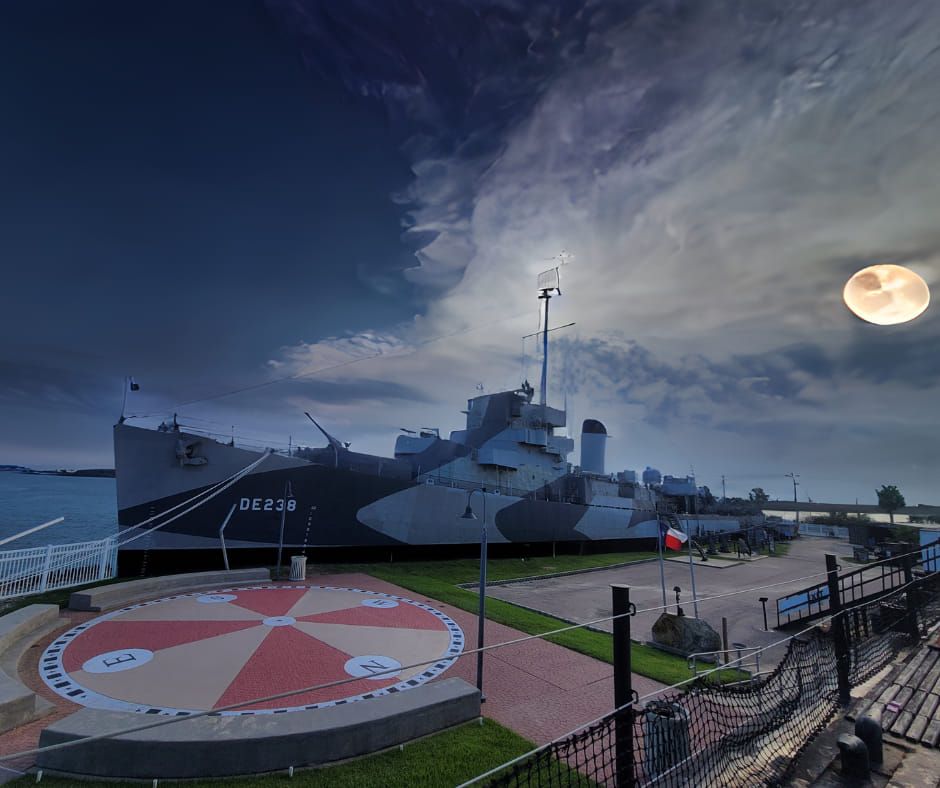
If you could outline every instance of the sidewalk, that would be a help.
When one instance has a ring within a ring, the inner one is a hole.
[[[534,640],[484,653],[484,715],[538,744],[544,744],[612,710],[614,705],[613,670],[611,665],[543,640]],[[467,649],[476,648],[477,616],[460,609],[364,574],[309,575],[307,583],[361,588],[389,593],[431,605],[454,619],[464,632]],[[488,620],[485,631],[485,643],[490,644],[525,637],[525,633]],[[476,655],[468,655],[442,674],[444,678],[458,676],[472,684],[476,684]],[[633,674],[633,687],[641,696],[666,686],[651,679]]]

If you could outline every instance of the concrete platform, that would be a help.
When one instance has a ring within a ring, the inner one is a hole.
[[[54,637],[39,659],[38,675],[63,702],[87,707],[53,722],[39,734],[39,747],[92,738],[88,743],[40,753],[35,766],[58,773],[101,778],[174,779],[254,774],[357,757],[479,717],[480,692],[460,678],[435,681],[463,651],[463,634],[457,623],[427,604],[396,595],[347,587],[267,582],[202,589],[204,579],[221,573],[205,573],[195,578],[201,590],[133,603],[93,618],[82,617],[75,627]],[[81,604],[105,604],[130,593],[143,595],[165,585],[147,580],[128,583],[109,599],[94,591]],[[194,578],[154,578],[190,586]]]
[[[53,706],[19,681],[16,672],[16,665],[23,653],[37,639],[58,623],[59,606],[34,604],[0,617],[0,733],[11,729],[33,720],[50,711]]]
[[[766,555],[755,555],[751,557],[734,558],[718,557],[709,557],[706,562],[698,555],[694,556],[692,562],[696,567],[701,566],[716,569],[723,569],[754,562],[766,558]],[[689,561],[688,556],[680,557],[674,556],[663,559],[669,562],[683,564],[689,566]]]
[[[148,597],[181,591],[255,582],[266,582],[271,579],[269,570],[264,568],[192,573],[145,578],[121,583],[106,585],[71,593],[69,605],[70,610],[96,612],[113,608]]]
[[[285,769],[291,766],[314,765],[355,757],[396,745],[479,717],[480,699],[477,689],[457,677],[425,685],[408,692],[342,705],[289,714],[241,716],[209,716],[180,720],[160,727],[40,753],[36,763],[39,768],[69,775],[114,778],[154,779],[246,775]],[[128,729],[154,720],[136,714],[84,709],[46,728],[40,736],[40,747]]]

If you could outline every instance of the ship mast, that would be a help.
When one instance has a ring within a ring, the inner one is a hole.
[[[543,303],[542,310],[542,331],[543,353],[540,387],[540,404],[545,407],[547,396],[548,339],[549,328],[548,324],[549,316],[549,301],[554,294],[561,295],[560,288],[560,276],[559,267],[554,267],[538,275],[537,286],[539,293],[538,299]]]

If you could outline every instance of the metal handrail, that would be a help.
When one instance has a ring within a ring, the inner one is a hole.
[[[903,586],[906,581],[902,557],[892,557],[839,575],[838,580],[841,598],[844,602],[859,603],[873,600]],[[828,609],[828,580],[782,596],[776,600],[778,626],[823,615]],[[940,546],[940,539],[912,549],[910,553],[912,570],[919,571],[936,559],[924,555],[926,550]],[[785,603],[790,600],[796,600],[797,604],[790,608],[781,609],[781,602]],[[782,615],[786,615],[786,622],[781,622]]]
[[[231,518],[235,511],[237,504],[233,503],[226,517],[219,530],[219,537],[222,551],[225,570],[229,571],[229,561],[224,536],[224,532]]]
[[[111,536],[102,540],[58,545],[49,544],[45,546],[0,552],[0,599],[22,596],[64,588],[114,577],[116,570],[116,557],[117,537]]]
[[[751,680],[761,675],[760,664],[760,657],[764,647],[756,646],[751,647],[741,644],[734,644],[731,648],[688,654],[687,663],[694,676],[698,676],[698,660],[707,661],[705,657],[713,657],[713,661],[716,665],[727,664],[733,660],[729,656],[734,654],[735,667],[751,674]],[[748,670],[745,666],[752,656],[754,670]]]

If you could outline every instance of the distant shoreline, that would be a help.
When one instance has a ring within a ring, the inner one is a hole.
[[[0,472],[7,472],[20,473],[30,475],[38,475],[91,478],[115,478],[115,470],[110,468],[99,468],[79,469],[71,470],[67,469],[49,470],[37,470],[24,466],[4,465],[0,465]]]

